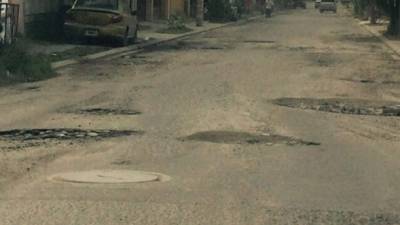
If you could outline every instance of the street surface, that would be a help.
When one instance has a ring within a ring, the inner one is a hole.
[[[217,225],[252,224],[400,224],[400,118],[386,114],[378,106],[400,101],[400,64],[389,49],[363,29],[340,8],[338,14],[320,14],[310,6],[308,10],[293,10],[277,13],[270,19],[260,18],[153,48],[140,54],[92,63],[86,63],[61,70],[58,77],[47,81],[0,88],[0,130],[66,128],[77,129],[58,134],[59,130],[25,131],[12,132],[0,139],[0,225],[106,225],[127,224],[132,225],[213,224]],[[48,178],[58,173],[106,169],[150,171],[170,176],[170,180],[159,180],[155,182],[127,184],[95,184],[55,182]],[[119,130],[136,131],[128,134],[118,133],[107,139],[107,133]],[[86,130],[88,138],[71,138]],[[46,136],[47,132],[55,132],[54,136]]]

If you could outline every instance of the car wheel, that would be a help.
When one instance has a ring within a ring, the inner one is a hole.
[[[129,27],[126,27],[126,30],[124,35],[121,40],[121,44],[122,46],[126,46],[129,45]]]

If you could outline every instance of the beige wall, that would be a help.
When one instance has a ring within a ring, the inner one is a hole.
[[[185,13],[185,0],[169,0],[171,1],[170,8],[170,15],[184,15]]]

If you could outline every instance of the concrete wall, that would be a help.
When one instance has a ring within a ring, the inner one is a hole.
[[[73,0],[8,0],[12,3],[19,4],[20,6],[20,16],[19,31],[21,34],[25,34],[29,36],[30,34],[35,33],[34,36],[54,36],[58,34],[54,32],[60,32],[62,24],[61,19],[60,11],[64,5],[72,5]]]

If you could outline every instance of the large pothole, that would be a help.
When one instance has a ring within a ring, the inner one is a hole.
[[[273,99],[273,103],[278,105],[287,107],[305,109],[328,112],[336,113],[349,114],[361,115],[384,116],[400,116],[400,103],[396,102],[381,102],[358,99],[337,99],[335,98],[327,99],[299,98],[282,98],[274,100]]]
[[[140,131],[128,130],[90,130],[72,129],[68,129],[64,128],[62,129],[19,129],[3,131],[0,131],[0,139],[14,140],[18,141],[37,140],[42,140],[53,139],[62,140],[85,139],[96,139],[111,138],[116,137],[134,135],[140,134],[144,133]]]
[[[162,174],[150,172],[141,171],[125,170],[91,170],[89,171],[84,171],[64,173],[57,174],[49,177],[48,180],[58,182],[76,183],[97,184],[124,184],[137,183],[156,182],[167,181],[171,178]]]
[[[141,112],[133,110],[127,109],[119,109],[101,108],[89,108],[87,109],[82,109],[74,111],[73,113],[81,114],[98,115],[137,115],[141,114]]]
[[[178,41],[156,45],[146,48],[149,51],[167,51],[188,50],[223,50],[229,48],[227,47],[230,47],[225,44],[217,43],[210,43],[206,41],[183,40],[182,40]]]
[[[197,141],[217,143],[232,144],[244,144],[253,145],[257,144],[270,145],[278,144],[297,145],[320,145],[320,143],[308,141],[306,141],[296,138],[278,135],[272,134],[256,134],[244,132],[226,131],[206,131],[204,132],[199,132],[186,137],[181,138],[178,140],[185,141]]]

